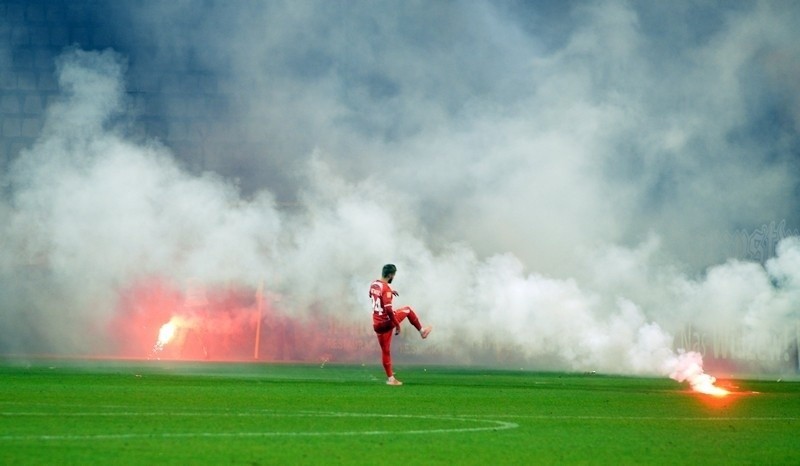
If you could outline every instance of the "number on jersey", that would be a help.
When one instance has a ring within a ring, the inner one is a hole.
[[[382,315],[383,313],[383,309],[381,305],[381,302],[379,298],[375,296],[371,296],[372,300],[372,304],[373,312],[379,314],[377,315]]]

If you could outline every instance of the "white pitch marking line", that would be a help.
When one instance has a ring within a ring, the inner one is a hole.
[[[63,413],[1,412],[1,416],[45,416],[49,417],[68,416],[137,416],[141,415],[154,416],[207,416],[211,415],[234,416],[271,416],[294,417],[366,417],[420,419],[463,422],[488,423],[492,425],[482,427],[426,429],[387,431],[382,430],[368,431],[318,432],[227,432],[170,432],[155,434],[110,434],[76,435],[12,435],[0,436],[0,441],[29,440],[104,440],[150,438],[188,438],[197,437],[208,438],[261,437],[300,437],[380,435],[402,434],[409,435],[423,434],[476,432],[505,430],[520,427],[516,423],[496,420],[446,416],[374,414],[364,413],[314,412],[280,413],[265,411],[260,413],[194,413],[190,412],[154,413],[121,412],[113,413]]]
[[[652,416],[599,416],[577,415],[483,415],[479,414],[450,416],[361,413],[326,412],[301,411],[294,413],[289,413],[266,410],[250,412],[235,412],[207,410],[195,411],[130,412],[126,411],[98,412],[67,412],[63,413],[45,412],[10,411],[0,412],[0,417],[111,417],[118,416],[167,417],[171,416],[186,417],[207,417],[211,416],[228,417],[259,417],[263,416],[284,417],[341,417],[404,418],[484,422],[503,422],[484,418],[500,418],[546,420],[578,420],[673,421],[799,421],[800,417],[680,417],[672,416],[668,417]]]

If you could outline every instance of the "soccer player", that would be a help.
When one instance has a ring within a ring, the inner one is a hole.
[[[372,301],[373,321],[373,328],[376,334],[382,353],[382,363],[387,376],[387,384],[396,386],[403,385],[400,381],[396,379],[392,370],[392,364],[390,351],[392,336],[400,334],[402,321],[407,318],[418,331],[423,339],[427,338],[433,328],[429,326],[423,328],[414,310],[408,305],[395,310],[392,306],[392,298],[400,295],[389,286],[395,276],[397,268],[392,264],[385,264],[382,270],[382,278],[374,281],[370,284],[369,295]]]

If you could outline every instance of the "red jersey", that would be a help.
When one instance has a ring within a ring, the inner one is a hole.
[[[399,325],[395,318],[392,306],[393,292],[388,284],[381,280],[374,280],[370,286],[369,295],[372,303],[373,321],[373,328],[377,331],[385,332]]]

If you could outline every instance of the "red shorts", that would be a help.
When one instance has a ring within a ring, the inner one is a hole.
[[[398,324],[402,323],[409,315],[414,310],[409,306],[405,306],[394,311],[394,315],[396,320]],[[373,324],[373,328],[376,333],[381,334],[391,331],[394,327],[391,321],[387,321],[376,324]]]

